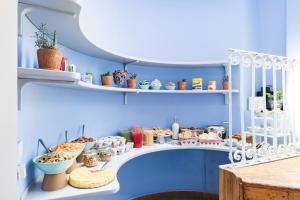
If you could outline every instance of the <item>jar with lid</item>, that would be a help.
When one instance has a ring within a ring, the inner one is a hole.
[[[208,84],[208,90],[216,90],[216,81],[209,81]]]
[[[98,157],[100,161],[110,161],[112,159],[113,155],[113,151],[110,149],[105,149],[107,150],[102,150],[97,153]]]
[[[86,167],[93,167],[97,165],[98,164],[97,153],[95,152],[88,152],[84,154],[83,157],[83,162]]]

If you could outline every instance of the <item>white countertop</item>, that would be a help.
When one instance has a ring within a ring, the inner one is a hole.
[[[36,182],[30,185],[24,193],[21,200],[33,200],[54,199],[71,198],[88,196],[103,195],[115,193],[119,191],[120,186],[117,178],[111,183],[105,186],[97,188],[91,189],[78,189],[68,185],[64,188],[56,191],[48,192],[41,190],[42,178],[44,177],[39,177]],[[209,150],[229,152],[229,147],[221,145],[212,145],[190,146],[183,146],[168,144],[156,144],[152,146],[144,146],[141,148],[135,148],[124,154],[117,156],[113,157],[113,158],[104,168],[112,168],[117,173],[120,167],[128,161],[136,157],[146,154],[154,152],[170,150],[183,150],[190,149]],[[101,168],[104,163],[105,162],[101,162],[97,167],[94,167],[94,169]]]

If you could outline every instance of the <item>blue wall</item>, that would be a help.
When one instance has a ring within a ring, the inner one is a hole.
[[[210,124],[219,124],[227,120],[227,107],[224,103],[224,97],[220,95],[194,95],[150,94],[138,94],[129,95],[128,105],[123,105],[123,95],[114,93],[93,91],[74,90],[33,85],[28,85],[23,89],[22,100],[22,109],[19,113],[18,135],[24,142],[25,153],[23,159],[27,165],[28,178],[20,183],[19,192],[21,193],[37,172],[29,160],[36,155],[36,143],[38,138],[43,138],[49,146],[63,141],[63,132],[67,129],[74,138],[78,135],[80,126],[84,123],[87,127],[86,133],[97,137],[116,134],[117,130],[130,128],[134,126],[151,127],[155,126],[169,128],[174,115],[178,116],[181,126],[206,126]],[[215,24],[213,29],[202,35],[203,30],[199,25],[193,38],[197,41],[179,42],[180,46],[169,46],[161,42],[156,43],[157,47],[144,48],[143,43],[139,40],[131,45],[125,45],[126,39],[122,44],[126,47],[130,47],[126,53],[131,54],[137,53],[137,45],[139,49],[139,56],[152,57],[166,60],[175,59],[189,61],[205,59],[213,60],[227,58],[226,48],[235,47],[254,50],[264,48],[268,51],[282,54],[285,52],[282,36],[286,30],[276,27],[270,27],[269,33],[276,31],[278,37],[272,37],[262,36],[258,23],[258,16],[264,17],[256,13],[262,1],[215,1],[210,5],[207,0],[204,7],[198,6],[198,8],[206,10],[206,12],[196,12],[191,3],[186,5],[186,9],[192,9],[195,21],[204,19],[208,14],[216,20],[225,16],[224,23]],[[138,73],[138,80],[159,78],[164,83],[171,81],[176,82],[180,79],[185,78],[189,80],[193,77],[199,76],[204,78],[205,84],[209,80],[217,80],[219,85],[224,72],[222,68],[208,69],[178,69],[150,68],[138,66],[130,66],[128,71]],[[79,72],[92,71],[97,76],[95,82],[99,83],[99,75],[107,70],[112,71],[117,68],[122,68],[121,64],[90,57],[62,47],[63,54],[70,58],[71,62],[76,64]],[[26,67],[37,67],[34,43],[32,36],[35,29],[26,19],[24,26],[24,35],[19,40],[19,66]],[[137,160],[126,164],[120,172],[120,177],[125,177],[124,171],[133,173],[141,162]],[[283,1],[276,1],[270,10],[271,13],[281,11],[274,20],[281,19],[284,12],[280,9]],[[238,118],[238,103],[236,94],[234,101],[235,108],[234,117],[234,130],[239,131]],[[226,154],[222,154],[210,157],[211,161],[208,163],[226,162]],[[178,153],[179,158],[194,160],[198,158],[196,154],[190,153],[186,154]],[[156,158],[162,163],[168,159],[168,153],[172,157],[176,153],[166,152]],[[182,27],[179,32],[173,30],[174,40],[187,33]],[[280,45],[273,46],[259,42],[259,38],[269,39],[272,45],[276,40]],[[233,72],[234,86],[238,88],[238,70]],[[216,192],[217,183],[215,174],[212,183],[214,187],[212,192]],[[144,159],[148,166],[152,166],[151,156]],[[206,40],[210,41],[209,44],[195,45]],[[191,16],[187,15],[183,19],[191,21]],[[237,26],[242,29],[236,31],[231,30]],[[218,34],[214,33],[219,25],[220,27]],[[175,3],[176,10],[182,9]],[[208,12],[214,6],[213,14]],[[135,4],[128,4],[128,9]],[[176,167],[173,172],[177,174]],[[212,170],[217,170],[216,165]],[[162,3],[161,7],[167,6]],[[200,0],[195,4],[199,5]],[[231,27],[228,32],[227,27]],[[121,183],[125,180],[121,178]]]
[[[189,61],[210,60],[227,59],[227,52],[228,48],[236,48],[254,50],[256,49],[255,20],[256,1],[250,0],[228,0],[224,1],[216,0],[196,0],[184,1],[178,0],[166,1],[154,0],[150,1],[142,0],[134,0],[127,2],[120,0],[115,1],[97,0],[86,0],[81,2],[83,8],[80,15],[80,21],[83,31],[92,42],[104,48],[114,52],[118,52],[122,54],[140,58],[175,61]]]

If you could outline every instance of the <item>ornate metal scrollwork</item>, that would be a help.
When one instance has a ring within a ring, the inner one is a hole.
[[[257,135],[257,137],[261,137],[264,141],[260,147],[246,148],[244,141],[242,144],[242,148],[238,149],[231,147],[229,156],[230,160],[233,164],[237,163],[241,166],[258,162],[263,162],[293,156],[300,154],[300,142],[295,143],[295,136],[291,142],[290,138],[296,133],[289,132],[294,129],[288,126],[281,126],[278,131],[276,127],[274,130],[274,134],[271,138],[267,129],[268,128],[264,123],[263,132]],[[282,116],[282,123],[289,124],[288,122],[292,116],[288,115],[289,105],[287,105],[286,84],[289,78],[289,74],[285,77],[287,71],[292,71],[293,74],[295,69],[300,69],[300,63],[296,60],[285,57],[261,53],[232,49],[230,52],[229,61],[231,65],[238,65],[245,68],[252,68],[249,70],[255,70],[255,68],[262,68],[265,70],[274,70],[278,71],[281,70],[282,75],[282,79],[273,79],[273,85],[276,84],[277,88],[282,89],[279,87],[285,87],[285,90],[282,90],[283,94],[282,95],[285,100],[283,103],[284,108]],[[283,136],[276,135],[280,133],[284,134],[284,145],[278,142],[277,138]],[[268,72],[262,73],[264,84],[266,84],[267,76]],[[280,120],[275,115],[275,110],[274,113],[270,118],[274,117],[274,120]],[[252,76],[252,82],[256,83],[256,76]],[[242,86],[240,94],[250,94],[243,92],[244,88]],[[268,116],[264,114],[263,117],[265,123]],[[239,99],[243,102],[248,96]],[[256,85],[252,86],[252,95]],[[269,140],[273,140],[272,145],[268,143]],[[241,120],[245,120],[245,116],[241,116]],[[242,134],[246,134],[244,130],[242,130]],[[278,81],[285,81],[279,84]],[[258,116],[252,115],[250,117],[256,117]],[[264,94],[264,98],[266,98],[266,94]],[[252,133],[254,137],[256,133]],[[288,136],[290,139],[286,139]],[[260,119],[258,118],[253,120]],[[274,71],[273,76],[274,78]]]

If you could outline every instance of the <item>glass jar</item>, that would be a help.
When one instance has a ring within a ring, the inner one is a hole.
[[[85,153],[83,156],[83,162],[86,167],[93,167],[97,165],[98,163],[97,155],[96,152],[87,152],[89,153]]]
[[[113,156],[113,152],[109,149],[105,150],[102,150],[97,153],[98,157],[100,161],[109,161],[111,160]]]
[[[143,139],[144,141],[144,145],[149,146],[153,145],[153,134],[152,130],[144,130],[144,135]]]
[[[208,84],[208,90],[216,90],[216,81],[209,81]]]
[[[134,148],[141,148],[142,146],[143,139],[142,138],[142,128],[133,128],[131,132],[132,136],[132,140],[134,143]]]

